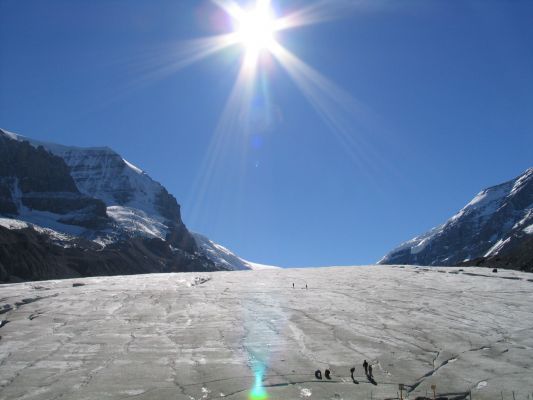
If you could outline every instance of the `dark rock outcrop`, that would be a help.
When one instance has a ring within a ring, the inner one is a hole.
[[[0,135],[0,176],[17,178],[19,187],[22,193],[35,192],[66,192],[79,193],[75,183],[70,174],[69,169],[63,159],[52,154],[47,151],[41,146],[35,147],[31,146],[29,142],[13,140],[4,135]]]
[[[80,193],[70,174],[69,169],[63,159],[50,153],[41,146],[35,147],[28,142],[10,139],[7,135],[0,135],[0,213],[8,215],[19,215],[21,206],[32,209],[63,215],[70,214],[62,219],[63,223],[85,226],[104,227],[107,222],[106,207],[102,201]]]
[[[529,272],[533,272],[533,235],[526,235],[512,239],[495,255],[484,257],[479,257],[469,261],[458,264],[467,266],[471,265],[476,266],[481,266],[489,268],[500,268],[515,269]]]
[[[117,242],[103,248],[96,243],[80,238],[73,241],[67,246],[61,246],[54,243],[48,235],[37,231],[30,227],[23,229],[12,230],[0,226],[0,282],[27,281],[94,276],[123,275],[147,273],[209,271],[218,270],[213,263],[200,255],[192,254],[176,249],[171,248],[168,243],[158,239],[135,238],[125,241]]]
[[[168,233],[166,239],[175,246],[189,252],[193,253],[198,251],[195,240],[194,239],[182,221],[180,207],[175,198],[163,187],[160,192],[156,196],[155,201],[155,205],[160,214],[167,219],[170,228]]]

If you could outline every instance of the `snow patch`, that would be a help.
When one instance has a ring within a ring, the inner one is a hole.
[[[264,270],[279,269],[282,267],[269,265],[264,264],[256,263],[248,261],[245,261],[249,266],[251,270]]]
[[[204,387],[203,386],[201,390],[202,392],[202,399],[206,399],[208,398],[210,393],[211,393],[211,390],[207,389],[209,388]]]
[[[142,389],[132,389],[130,390],[126,390],[119,392],[122,394],[124,394],[130,396],[137,396],[144,393],[146,391]]]
[[[23,221],[15,219],[7,218],[0,218],[0,226],[4,227],[8,229],[15,229],[15,230],[27,228],[29,224]]]
[[[472,200],[457,214],[451,220],[456,220],[466,214],[469,214],[475,212],[482,217],[486,217],[495,213],[509,194],[512,182],[508,182],[489,188],[482,191]]]
[[[69,247],[73,246],[70,242],[76,241],[76,234],[72,235],[67,234],[60,231],[40,226],[37,224],[31,223],[21,220],[9,218],[0,218],[0,225],[8,229],[19,230],[19,229],[32,228],[37,232],[46,235],[56,244],[63,247]],[[40,214],[52,214],[50,213],[36,212],[35,215],[31,215],[25,219],[41,220],[37,216]],[[69,226],[58,223],[52,218],[52,223],[48,225],[55,225],[60,227],[67,227]],[[76,227],[72,227],[72,230],[76,230]],[[40,217],[46,218],[46,215]]]
[[[503,240],[501,239],[485,253],[483,257],[487,257],[495,255],[497,255],[499,252],[511,239],[509,236],[507,239]]]
[[[165,239],[168,232],[168,228],[164,223],[164,219],[161,217],[158,218],[153,215],[150,215],[143,210],[131,207],[117,206],[107,207],[107,215],[118,223],[121,228],[133,235],[139,235],[154,238]]]
[[[17,134],[7,131],[3,129],[0,129],[0,132],[4,134],[9,138],[13,140],[15,140],[19,141],[19,138]]]
[[[425,247],[429,244],[430,240],[430,238],[425,238],[419,243],[411,248],[411,254],[417,254],[424,250]]]
[[[141,169],[129,162],[125,159],[123,158],[122,160],[124,161],[126,165],[134,171],[139,174],[143,174],[144,173]]]

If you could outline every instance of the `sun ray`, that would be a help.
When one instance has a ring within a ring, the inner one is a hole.
[[[237,35],[233,32],[214,36],[171,43],[150,48],[140,52],[133,58],[124,59],[119,56],[107,61],[104,66],[109,69],[118,68],[127,70],[127,76],[135,77],[116,84],[113,92],[104,99],[100,99],[98,103],[87,106],[85,112],[88,115],[106,107],[153,83],[169,77],[178,71],[215,54],[237,43]]]
[[[284,30],[322,23],[345,17],[347,13],[353,11],[356,2],[350,2],[346,1],[334,2],[330,0],[319,0],[312,3],[287,15],[281,17],[277,19],[275,25],[277,30]]]
[[[257,70],[254,63],[258,60],[244,60],[238,73],[237,78],[232,89],[213,135],[195,183],[191,192],[191,199],[186,204],[193,204],[190,214],[190,221],[196,223],[208,216],[200,216],[200,210],[204,208],[203,203],[207,197],[207,193],[212,191],[214,182],[224,182],[231,181],[234,185],[234,190],[239,191],[243,176],[236,176],[246,170],[242,166],[246,156],[245,136],[250,126],[250,106],[253,93],[253,83],[255,79]],[[223,161],[229,157],[241,159],[241,168],[237,171],[229,171],[229,166]],[[231,175],[232,179],[218,179],[223,175]],[[231,151],[239,147],[240,152]],[[222,164],[226,168],[221,168]]]
[[[157,80],[163,78],[219,52],[237,43],[237,35],[233,32],[225,34],[202,38],[182,41],[165,46],[153,49],[148,53],[139,55],[136,59],[132,61],[132,68],[137,69],[137,75],[141,78],[135,83],[140,84],[145,81]]]
[[[229,0],[212,0],[213,3],[223,10],[232,18],[237,20],[242,18],[244,14],[244,10],[235,1]]]
[[[376,167],[379,156],[362,134],[357,129],[366,133],[370,131],[372,127],[378,124],[378,119],[373,112],[342,89],[293,54],[278,43],[272,49],[272,53],[280,63],[308,101],[322,119],[336,136],[339,141],[350,156],[353,162],[358,165],[363,172]]]

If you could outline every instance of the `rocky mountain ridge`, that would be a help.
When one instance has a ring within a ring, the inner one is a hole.
[[[483,190],[460,211],[443,224],[398,246],[379,261],[380,264],[449,265],[477,265],[498,266],[529,271],[533,271],[533,168],[529,168],[522,174],[516,178],[501,184]]]

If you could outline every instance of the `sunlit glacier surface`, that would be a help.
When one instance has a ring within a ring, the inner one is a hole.
[[[405,384],[404,397],[432,396],[431,385],[436,385],[437,395],[453,398],[465,398],[471,391],[473,399],[513,399],[524,399],[533,394],[533,275],[514,271],[491,272],[487,269],[427,268],[387,266],[221,272],[203,274],[185,273],[93,278],[0,285],[0,320],[0,399],[221,399],[381,399],[398,397],[398,384]],[[373,367],[375,386],[366,379],[362,364],[365,358]],[[315,379],[316,369],[322,370],[323,380]],[[324,377],[325,368],[331,369],[331,381]],[[355,367],[354,380],[349,376],[351,367]]]

